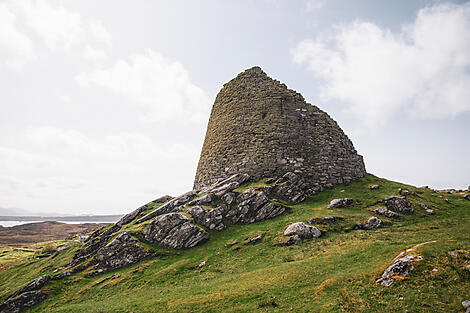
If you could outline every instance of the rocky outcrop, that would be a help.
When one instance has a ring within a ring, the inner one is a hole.
[[[327,207],[331,209],[332,208],[342,208],[353,204],[353,199],[349,198],[341,198],[339,199],[335,199],[331,200],[331,201]]]
[[[399,213],[412,213],[413,209],[411,205],[408,201],[405,196],[400,197],[394,196],[392,196],[385,199],[384,200],[386,207],[390,210]]]
[[[30,308],[40,303],[46,298],[45,294],[38,290],[29,291],[8,299],[0,306],[0,313],[17,313],[21,312],[26,309]]]
[[[398,275],[399,276],[403,277],[405,276],[414,269],[413,262],[415,260],[419,260],[423,258],[420,256],[416,256],[413,254],[409,254],[395,260],[383,273],[379,279],[376,282],[388,287],[388,286],[392,285]]]
[[[29,283],[12,294],[9,298],[13,298],[18,296],[23,293],[35,290],[39,290],[40,289],[50,280],[51,280],[51,276],[49,275],[44,275]]]
[[[71,267],[75,266],[94,256],[98,250],[106,244],[110,240],[112,235],[121,229],[121,226],[116,224],[106,229],[101,229],[91,234],[87,239],[84,246],[76,252],[70,264]]]
[[[107,271],[117,269],[123,267],[139,262],[150,255],[151,252],[141,246],[136,239],[132,238],[128,231],[124,231],[109,243],[97,251],[95,258],[98,262],[93,269]]]
[[[240,185],[249,180],[250,176],[245,173],[237,173],[233,175],[210,186],[202,189],[199,193],[212,193],[219,197],[223,196],[224,194],[233,190],[239,187]]]
[[[208,233],[201,228],[191,223],[191,219],[180,213],[169,213],[157,217],[152,221],[144,231],[145,239],[152,243],[158,244],[166,248],[173,249],[191,248],[204,242],[209,239]]]
[[[383,222],[379,218],[372,216],[374,217],[370,217],[365,223],[364,222],[363,229],[368,230],[379,228],[383,226]]]
[[[193,199],[196,196],[196,192],[190,191],[180,196],[170,200],[141,218],[135,222],[138,224],[156,217],[160,215],[177,211],[183,211],[183,209],[179,207],[184,204]]]
[[[277,206],[270,202],[264,192],[257,192],[252,187],[237,196],[236,201],[237,205],[227,212],[226,217],[231,220],[232,223],[237,224],[247,224],[272,218],[281,214],[285,211],[285,207],[281,206]]]
[[[376,213],[383,215],[387,217],[394,218],[398,218],[399,216],[400,215],[384,207],[379,207],[381,208],[374,209],[370,211]]]
[[[215,208],[210,210],[206,210],[206,209],[200,206],[193,206],[185,212],[189,213],[197,224],[204,226],[212,230],[216,230],[220,231],[226,228],[222,221],[224,212],[228,209],[224,206],[219,206]]]
[[[0,313],[20,312],[37,304],[43,301],[47,296],[39,290],[45,285],[45,284],[51,280],[51,276],[47,275],[44,275],[29,283],[18,290],[8,297],[6,301],[0,306]]]
[[[187,203],[188,206],[203,205],[209,204],[214,200],[212,195],[211,194],[207,194],[202,196]]]
[[[305,181],[298,176],[294,173],[288,172],[279,179],[274,183],[274,188],[273,192],[276,197],[282,200],[292,203],[297,203],[301,202],[306,199],[305,188]]]

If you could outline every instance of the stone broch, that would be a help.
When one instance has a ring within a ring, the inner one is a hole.
[[[347,183],[366,174],[362,156],[358,155],[351,142],[338,125],[329,115],[315,106],[307,103],[301,94],[287,88],[284,84],[270,78],[258,67],[254,67],[241,73],[225,85],[218,94],[212,109],[194,183],[194,189],[200,189],[237,173],[247,173],[252,181],[268,177],[280,177],[289,172],[300,175],[304,182],[303,189],[307,195],[316,193],[337,184]]]

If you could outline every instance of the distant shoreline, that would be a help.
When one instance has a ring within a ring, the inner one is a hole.
[[[0,216],[0,221],[19,221],[24,222],[29,221],[33,222],[44,221],[49,221],[72,222],[96,222],[101,223],[99,222],[113,223],[117,222],[123,215],[92,215],[70,216]]]

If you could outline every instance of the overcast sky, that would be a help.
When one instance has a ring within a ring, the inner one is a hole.
[[[330,114],[350,137],[359,153],[363,155],[368,172],[390,179],[412,184],[441,188],[467,188],[470,182],[470,4],[463,1],[448,2],[425,0],[327,0],[140,1],[94,0],[51,1],[0,0],[0,208],[67,214],[98,214],[125,213],[163,194],[177,195],[191,189],[211,106],[222,85],[244,69],[258,64],[272,77],[281,81]]]

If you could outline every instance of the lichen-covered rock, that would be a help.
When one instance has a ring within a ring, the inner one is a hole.
[[[132,238],[128,231],[124,231],[109,243],[99,249],[96,254],[95,258],[98,262],[94,269],[102,269],[105,271],[116,269],[137,263],[150,255],[150,252],[139,244],[136,239]]]
[[[76,252],[70,264],[72,267],[77,265],[83,262],[96,254],[96,252],[108,242],[113,234],[120,230],[122,227],[116,224],[106,229],[101,229],[92,233],[86,241],[84,246]]]
[[[125,225],[131,222],[139,216],[147,207],[147,205],[144,205],[140,207],[122,217],[116,224],[121,226],[124,225]]]
[[[193,199],[196,195],[196,193],[192,191],[191,191],[182,195],[170,200],[161,206],[139,219],[136,223],[141,223],[148,220],[160,215],[169,213],[177,211],[183,211],[180,207],[188,202]]]
[[[301,222],[297,222],[290,225],[285,229],[284,234],[286,236],[293,236],[297,235],[298,236],[302,239],[308,239],[317,238],[321,236],[321,231],[316,228],[317,227],[306,225],[305,223]]]
[[[400,215],[384,207],[379,207],[381,208],[374,209],[370,211],[376,213],[383,215],[387,217],[394,218],[398,218],[399,216]]]
[[[23,293],[35,290],[39,290],[40,289],[50,280],[51,280],[51,276],[49,275],[43,275],[24,286],[12,294],[9,298],[13,298],[18,296]]]
[[[284,174],[281,178],[276,181],[273,187],[273,193],[280,199],[292,203],[296,203],[301,202],[306,199],[305,188],[305,181],[295,174],[295,173],[289,172]]]
[[[191,219],[180,213],[168,213],[157,217],[152,221],[144,231],[145,239],[152,243],[156,243],[166,248],[173,249],[177,249],[190,248],[205,242],[209,237],[208,233],[201,228],[191,223]]]
[[[226,205],[230,205],[235,202],[236,194],[232,192],[226,192],[221,198],[221,199]]]
[[[15,297],[7,299],[0,307],[0,313],[17,313],[21,312],[26,309],[30,308],[40,303],[46,298],[45,294],[38,290],[29,291]]]
[[[203,205],[211,203],[214,199],[212,195],[211,194],[207,194],[202,196],[187,203],[188,206]]]
[[[226,215],[233,223],[244,224],[252,223],[272,218],[282,214],[285,210],[285,208],[281,206],[277,206],[270,202],[264,192],[256,192],[253,188],[249,188],[238,196],[236,199],[237,205],[228,211]]]
[[[194,183],[194,189],[201,189],[236,173],[247,173],[254,182],[266,177],[280,177],[289,172],[294,173],[303,179],[302,190],[308,194],[312,194],[337,184],[347,183],[366,174],[362,157],[358,155],[351,142],[333,119],[317,107],[307,103],[301,95],[269,77],[258,67],[254,67],[241,73],[223,87],[217,96],[212,109]]]
[[[405,196],[400,197],[394,196],[392,196],[385,199],[384,200],[385,203],[387,208],[388,209],[395,212],[402,213],[412,213],[413,209],[411,205],[408,201]]]
[[[415,260],[419,260],[423,258],[420,256],[416,256],[412,254],[408,254],[396,260],[385,270],[381,276],[376,282],[388,287],[388,286],[392,285],[396,278],[396,276],[405,276],[414,269],[412,262]]]
[[[349,198],[341,198],[339,199],[334,199],[329,203],[328,208],[342,208],[350,205],[353,204],[353,199]]]
[[[121,226],[127,224],[131,222],[141,215],[142,212],[149,207],[149,205],[162,203],[166,203],[174,198],[168,195],[164,195],[136,209],[130,213],[122,217],[116,224]]]
[[[212,193],[219,197],[223,196],[224,194],[233,190],[239,187],[240,185],[249,180],[250,176],[244,173],[237,173],[233,175],[214,184],[201,190],[200,193]]]
[[[227,227],[222,223],[223,215],[226,210],[226,208],[222,206],[218,206],[218,207],[210,210],[206,210],[206,209],[200,206],[193,206],[186,211],[189,213],[197,224],[204,226],[212,230],[216,230],[221,231]]]
[[[369,230],[382,227],[383,225],[383,221],[378,218],[373,216],[368,219],[363,226],[363,229]]]

